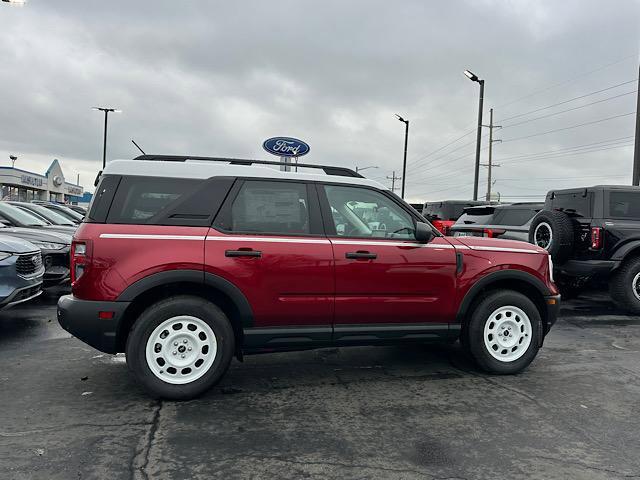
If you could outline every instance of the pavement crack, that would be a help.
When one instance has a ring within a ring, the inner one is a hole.
[[[155,440],[156,434],[159,428],[161,411],[163,406],[162,400],[158,400],[153,403],[155,403],[151,421],[146,423],[149,427],[148,431],[144,438],[142,447],[137,450],[136,453],[131,462],[130,470],[132,475],[132,480],[140,479],[145,480],[149,480],[150,477],[147,469],[149,465],[149,461],[152,447]]]

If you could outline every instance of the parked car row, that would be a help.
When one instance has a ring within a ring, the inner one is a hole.
[[[474,206],[472,202],[450,201],[425,203],[422,213],[444,234],[456,237],[475,236],[525,241],[546,249],[550,254],[554,264],[555,279],[564,296],[575,296],[589,283],[598,282],[608,284],[612,299],[619,306],[633,313],[640,313],[640,188],[628,186],[599,186],[549,191],[544,203],[490,204],[486,201]]]
[[[81,213],[65,206],[47,202],[34,203],[14,201],[0,201],[0,310],[17,304],[28,301],[40,295],[43,288],[65,285],[70,282],[70,250],[72,236],[83,217]]]

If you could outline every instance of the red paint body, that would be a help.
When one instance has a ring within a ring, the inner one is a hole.
[[[188,227],[82,223],[73,240],[86,243],[86,255],[74,258],[71,263],[83,263],[85,272],[72,283],[73,293],[78,299],[114,301],[131,284],[153,273],[178,269],[201,270],[223,277],[240,289],[252,307],[255,327],[368,323],[393,323],[456,322],[456,314],[465,295],[478,280],[490,273],[506,269],[523,271],[541,280],[553,294],[558,294],[555,285],[550,281],[548,255],[537,247],[521,242],[475,237],[436,237],[428,244],[387,240],[251,235],[227,235],[207,227]],[[225,257],[225,250],[253,249],[262,252],[262,257]],[[175,236],[180,238],[141,239],[103,238],[111,234]],[[345,253],[367,251],[378,256],[374,259],[346,259]],[[456,251],[463,254],[462,270],[456,271]],[[497,251],[476,248],[501,249]]]

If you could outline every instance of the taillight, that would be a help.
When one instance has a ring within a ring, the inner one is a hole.
[[[591,230],[591,249],[596,250],[601,249],[603,245],[602,227],[592,227]]]
[[[86,242],[73,241],[71,248],[71,282],[72,284],[78,280],[84,273],[87,265],[87,246]]]
[[[483,236],[485,237],[492,238],[496,238],[505,233],[507,231],[503,229],[484,229],[483,232]]]

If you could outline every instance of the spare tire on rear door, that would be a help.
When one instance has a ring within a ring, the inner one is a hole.
[[[531,223],[529,231],[529,242],[545,249],[549,252],[555,264],[559,265],[567,261],[572,251],[574,242],[574,231],[572,222],[569,216],[565,213],[558,211],[553,211],[543,210],[536,215]]]

